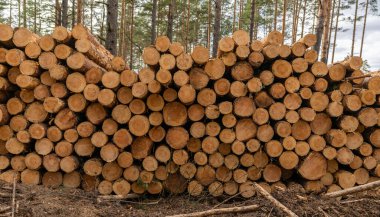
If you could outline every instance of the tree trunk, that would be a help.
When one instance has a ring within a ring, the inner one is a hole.
[[[21,0],[18,0],[18,26],[21,26],[21,16],[22,18],[21,11]]]
[[[328,51],[330,26],[331,5],[331,1],[329,0],[328,0],[324,8],[325,10],[324,9],[325,18],[323,28],[324,30],[323,35],[323,39],[321,57],[321,61],[325,63],[327,63],[327,57]]]
[[[34,17],[33,32],[36,33],[37,33],[37,0],[34,0]]]
[[[294,44],[296,40],[296,38],[297,30],[296,30],[298,15],[297,17],[297,13],[298,1],[300,0],[296,0],[294,1],[293,2],[293,14],[292,31],[292,44]]]
[[[352,40],[351,55],[352,57],[354,54],[355,38],[356,32],[356,23],[357,19],[358,5],[359,0],[356,0],[355,12],[354,19],[354,24],[353,31]]]
[[[66,27],[67,29],[68,23],[68,0],[62,0],[62,26]]]
[[[331,42],[332,29],[335,13],[336,0],[334,0],[333,3],[331,15],[330,20],[329,33],[328,40],[327,51],[327,55],[326,60],[328,60],[329,56],[329,54]],[[327,64],[327,61],[326,62]]]
[[[208,3],[208,21],[207,36],[207,46],[210,51],[211,45],[211,0],[209,0]]]
[[[189,34],[189,28],[190,12],[190,0],[187,0],[187,9],[186,24],[185,42],[185,52],[188,52],[188,48]]]
[[[117,55],[117,41],[118,15],[117,10],[118,12],[118,1],[116,0],[108,0],[107,3],[107,30],[105,46],[113,55]]]
[[[221,15],[221,0],[216,0],[215,3],[215,15],[214,24],[213,41],[213,57],[216,57],[217,54],[218,44],[220,37],[220,31],[221,25],[220,27]]]
[[[255,12],[255,0],[252,0],[251,3],[251,7],[250,22],[250,41],[252,41],[253,37],[254,24]]]
[[[73,0],[71,12],[72,14],[71,27],[73,28],[74,27],[76,23],[75,8],[75,0]]]
[[[335,62],[334,61],[335,54],[336,42],[338,30],[339,18],[340,14],[341,0],[339,0],[338,3],[337,15],[336,20],[334,33],[334,37],[333,48],[332,52],[331,63]]]
[[[157,18],[157,0],[153,0],[152,7],[153,5],[151,19],[152,23],[151,30],[151,44],[153,45],[155,41],[156,35]],[[170,3],[169,10],[168,19],[173,18],[171,17],[170,16],[171,4]],[[168,26],[168,31],[169,29],[169,24]]]
[[[9,25],[12,26],[12,0],[9,0]]]
[[[286,21],[286,16],[287,4],[287,0],[284,0],[283,5],[283,11],[282,26],[282,33],[283,37],[285,37],[285,33]]]
[[[167,35],[171,42],[172,41],[173,35],[173,23],[175,8],[176,4],[175,6],[176,1],[175,0],[171,0],[170,4],[169,5],[168,19],[167,34]],[[153,25],[153,14],[152,16],[152,27]],[[151,42],[154,44],[154,41]],[[188,26],[188,22],[187,20],[187,24]],[[188,35],[188,32],[187,33]]]
[[[104,35],[104,25],[105,27],[104,23],[106,14],[106,10],[105,5],[106,7],[105,0],[103,0],[102,3],[103,3],[102,10],[101,22],[100,31],[100,37],[104,39],[105,38]],[[104,43],[103,44],[104,46]]]
[[[130,69],[132,69],[133,63],[133,39],[134,23],[134,2],[135,4],[134,0],[132,0],[131,7],[131,18],[130,35],[130,63],[129,62],[130,66]]]
[[[56,14],[55,15],[56,21],[55,25],[56,23],[56,26],[60,26],[62,23],[62,19],[61,6],[59,2],[59,0],[56,0],[55,5],[55,10]]]
[[[80,24],[84,23],[83,22],[83,19],[82,14],[83,16],[82,12],[83,14],[83,0],[77,0],[77,22],[75,23]]]
[[[233,11],[234,9],[233,16],[233,29],[232,27],[234,33],[236,29],[236,6],[237,0],[234,0],[234,7]]]
[[[243,7],[243,0],[240,0],[239,7],[239,16],[238,25],[238,29],[241,29],[242,27],[242,21]]]
[[[93,15],[94,11],[93,13],[94,5],[94,0],[91,0],[90,5],[90,32],[93,33]]]
[[[26,1],[28,0],[23,0],[23,25],[26,29],[27,27],[27,14]]]
[[[319,7],[318,18],[316,28],[317,43],[316,44],[314,47],[314,50],[316,50],[318,55],[319,56],[321,44],[323,32],[323,25],[325,20],[325,16],[326,14],[324,12],[327,5],[327,1],[329,0],[323,0],[319,1]]]
[[[364,21],[362,35],[361,41],[360,54],[359,56],[362,57],[362,53],[364,42],[364,38],[365,34],[366,26],[368,11],[369,0],[367,0],[366,3],[366,8],[365,10]]]
[[[275,4],[274,15],[274,24],[273,22],[274,28],[273,28],[275,32],[277,29],[277,22],[278,8],[278,0],[275,0]]]
[[[120,26],[119,43],[118,52],[118,56],[122,56],[124,57],[123,51],[125,40],[124,42],[125,28],[125,23],[126,5],[126,1],[124,0],[122,0],[122,6],[120,22]]]
[[[303,11],[302,23],[301,30],[301,38],[303,38],[304,32],[305,21],[306,15],[306,10],[307,0],[304,0]]]

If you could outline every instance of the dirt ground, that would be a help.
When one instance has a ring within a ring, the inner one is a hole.
[[[102,216],[106,217],[121,216],[134,216],[138,217],[147,216],[151,217],[156,216],[162,216],[193,212],[212,209],[215,205],[219,204],[229,197],[219,198],[213,198],[207,195],[196,198],[185,195],[162,195],[159,197],[147,197],[125,201],[110,201],[99,203],[97,202],[95,193],[91,193],[85,192],[79,189],[50,189],[40,186],[28,186],[17,184],[17,193],[16,202],[18,205],[16,216],[25,216],[42,217],[46,216],[63,217],[79,217],[83,216],[88,217]],[[294,184],[288,187],[286,191],[280,191],[272,192],[272,195],[283,204],[300,216],[380,216],[380,189],[369,192],[363,192],[343,198],[339,201],[335,199],[322,199],[319,195],[307,194],[303,193],[303,188],[296,184]],[[236,197],[231,199],[218,207],[230,207],[257,204],[260,208],[254,212],[242,214],[232,214],[223,216],[285,216],[283,212],[272,206],[269,201],[259,195],[249,200]],[[11,200],[12,185],[7,184],[0,182],[0,216],[6,216],[1,210],[11,204]]]

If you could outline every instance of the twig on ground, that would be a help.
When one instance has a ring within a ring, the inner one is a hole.
[[[149,202],[143,202],[133,201],[125,200],[121,200],[121,202],[126,203],[136,204],[143,205],[154,205],[159,203],[162,199],[162,198],[159,199],[155,201]]]
[[[268,217],[270,216],[273,210],[273,206],[267,216]]]
[[[320,207],[318,207],[318,210],[323,213],[324,217],[330,217],[330,215],[329,215]]]
[[[377,187],[380,187],[380,180],[378,181],[377,181],[366,184],[363,185],[350,188],[339,191],[328,193],[323,196],[326,197],[331,198],[343,196],[350,194],[351,194],[368,190],[373,189]]]
[[[98,196],[97,198],[97,202],[100,203],[105,201],[116,200],[134,199],[138,198],[142,197],[140,196],[142,195],[134,194],[129,194],[125,196],[121,195],[110,195]]]
[[[4,193],[0,192],[0,197],[5,198],[9,198],[13,197],[13,194],[11,193]],[[16,194],[16,197],[23,197],[23,195],[21,194]]]
[[[297,217],[297,215],[281,203],[273,197],[264,189],[258,184],[255,181],[253,184],[256,190],[263,196],[271,202],[277,207],[284,212],[289,216],[293,217]]]
[[[238,197],[236,196],[242,195],[240,194],[244,192],[240,192],[236,194],[229,197],[216,205],[211,209],[214,209],[225,203],[233,198]]]
[[[8,217],[12,215],[12,212],[8,212],[6,213],[0,214],[0,217]]]
[[[181,214],[169,216],[166,217],[203,217],[212,215],[223,214],[236,213],[247,212],[251,212],[256,210],[260,207],[257,205],[248,205],[250,206],[235,207],[227,208],[213,209],[205,211],[198,212],[186,214]]]
[[[340,201],[341,204],[351,203],[364,201],[365,199],[366,198],[362,198],[360,199],[352,200]]]
[[[11,210],[11,206],[7,206],[9,207],[0,208],[0,213],[1,213]]]
[[[300,195],[296,195],[298,199],[305,201],[307,200],[307,197],[302,196]]]

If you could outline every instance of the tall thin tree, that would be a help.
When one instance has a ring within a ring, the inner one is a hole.
[[[169,4],[168,18],[167,33],[168,38],[172,41],[173,37],[173,26],[175,6],[175,2],[176,2],[175,0],[171,0]],[[189,2],[188,3],[189,5]]]
[[[93,32],[93,24],[94,8],[94,0],[91,0],[90,3],[90,30],[92,34]]]
[[[185,49],[186,53],[188,50],[188,46],[189,36],[190,32],[189,34],[189,29],[190,13],[190,0],[187,0],[187,9],[186,24],[185,42]]]
[[[362,34],[361,42],[360,53],[360,57],[362,57],[362,54],[364,42],[364,38],[366,29],[366,25],[368,12],[369,0],[366,0],[365,14],[364,19]]]
[[[334,61],[336,45],[336,42],[338,30],[339,18],[340,14],[341,0],[338,0],[337,14],[336,19],[334,34],[333,48],[332,52],[331,63],[335,62]]]
[[[121,7],[122,5],[121,12],[119,32],[119,42],[118,51],[118,55],[124,57],[123,50],[124,52],[124,46],[125,40],[124,42],[125,27],[125,23],[126,5],[126,0],[122,0]]]
[[[317,41],[315,47],[314,45],[314,50],[316,50],[318,55],[319,55],[321,46],[323,31],[325,16],[325,10],[327,3],[328,0],[320,0],[318,4],[318,17],[317,21],[316,30]]]
[[[62,26],[67,27],[68,25],[68,0],[62,0]]]
[[[210,51],[211,45],[211,0],[208,0],[208,20],[207,35],[207,46]]]
[[[116,55],[117,53],[117,38],[118,18],[118,12],[117,14],[118,8],[118,0],[108,0],[107,3],[107,32],[106,37],[105,46],[112,54]]]
[[[27,0],[23,0],[23,27],[27,28],[27,9],[26,5],[27,1],[26,3]]]
[[[73,28],[76,23],[76,19],[75,12],[76,1],[74,0],[72,0],[72,4],[71,13],[72,17],[70,18],[72,18],[71,21],[71,25]]]
[[[327,61],[329,57],[329,55],[331,42],[331,38],[333,29],[332,26],[333,28],[333,23],[335,15],[335,12],[336,0],[333,0],[333,5],[331,10],[332,12],[331,11],[331,16],[329,28],[328,44],[327,51]]]
[[[34,33],[37,33],[37,0],[34,0],[34,20],[33,29]]]
[[[325,17],[325,18],[323,26],[324,31],[323,34],[323,39],[321,57],[321,61],[325,63],[327,63],[327,56],[329,40],[329,33],[331,9],[331,1],[329,0],[325,2],[327,3],[326,4],[324,9]]]
[[[77,0],[77,14],[76,12],[77,18],[77,22],[78,24],[82,24],[83,23],[83,19],[82,14],[83,16],[82,12],[83,14],[82,10],[83,12],[83,0]]]
[[[133,47],[134,38],[133,35],[134,37],[134,7],[135,1],[133,0],[131,0],[131,17],[130,34],[130,67],[132,70],[133,66],[133,49],[134,45]]]
[[[282,26],[282,34],[285,38],[285,32],[286,18],[287,2],[287,0],[284,0],[283,3],[283,11]]]
[[[239,7],[239,16],[238,25],[238,29],[241,29],[242,28],[243,16],[243,8],[244,0],[240,0]]]
[[[303,14],[301,28],[301,38],[303,37],[304,33],[305,22],[306,16],[306,10],[307,0],[304,0],[303,9]]]
[[[255,0],[251,0],[251,7],[250,22],[250,27],[249,31],[250,35],[250,39],[252,42],[254,30],[255,12]]]
[[[353,29],[352,40],[351,52],[351,56],[355,55],[354,54],[355,39],[356,31],[356,24],[357,18],[358,4],[359,0],[356,0],[355,8],[354,23]]]
[[[106,5],[105,0],[103,0],[102,3],[102,14],[101,18],[100,33],[100,37],[104,43],[105,39],[104,34],[105,31],[104,30],[105,23],[104,25],[106,14],[106,7],[105,7]]]
[[[234,33],[236,29],[236,6],[237,0],[234,0],[234,7],[233,11],[234,9],[233,14],[233,29],[232,27]]]
[[[292,44],[295,43],[297,31],[297,20],[298,18],[297,13],[298,1],[300,0],[294,0],[293,3],[293,14],[292,31]]]
[[[221,7],[222,1],[220,0],[215,0],[215,14],[214,23],[213,40],[213,57],[216,57],[217,54],[218,44],[220,37],[220,31],[221,25],[220,27],[221,21]]]
[[[61,12],[61,6],[59,0],[56,0],[55,3],[55,24],[56,26],[60,26],[61,24],[62,15]]]
[[[277,20],[278,6],[278,0],[275,0],[275,4],[274,17],[274,29],[276,32],[277,28]]]
[[[150,39],[151,44],[154,44],[156,36],[157,17],[157,0],[153,0],[152,3],[152,7],[151,24],[151,41]],[[169,10],[170,12],[170,9]]]
[[[21,11],[21,0],[18,0],[18,26],[21,26],[21,16],[22,18]]]

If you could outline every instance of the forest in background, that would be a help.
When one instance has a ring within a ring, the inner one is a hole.
[[[14,27],[19,26],[26,27],[38,34],[44,34],[51,33],[54,27],[60,25],[70,28],[77,23],[83,23],[113,54],[121,56],[130,63],[132,68],[137,69],[144,65],[141,56],[143,48],[153,43],[157,35],[167,35],[171,40],[182,43],[189,53],[195,45],[202,45],[208,47],[210,51],[210,56],[215,56],[217,43],[222,36],[230,35],[234,30],[241,29],[248,30],[252,39],[260,39],[274,29],[284,33],[286,43],[293,43],[307,33],[317,34],[318,42],[315,48],[319,53],[323,62],[334,62],[335,49],[339,44],[339,33],[352,31],[352,44],[347,54],[362,56],[366,22],[368,14],[378,15],[378,0],[137,0],[0,0],[0,23],[8,23]],[[342,28],[342,22],[348,22],[352,24],[351,28]],[[364,68],[368,68],[368,62]]]

